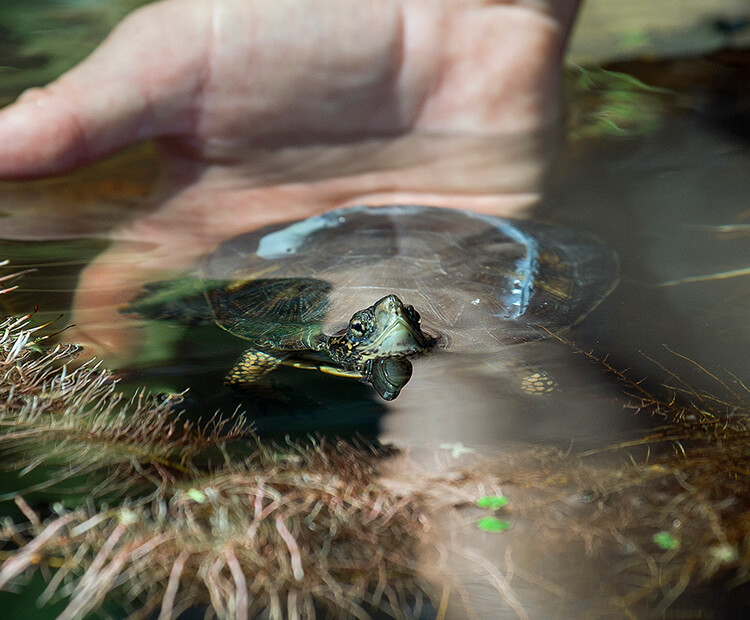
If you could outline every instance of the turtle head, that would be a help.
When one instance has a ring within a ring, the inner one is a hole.
[[[425,351],[432,345],[433,339],[422,331],[420,314],[410,305],[406,305],[395,295],[391,294],[379,300],[369,307],[357,312],[352,316],[345,333],[330,338],[328,343],[331,356],[340,363],[356,365],[368,360],[392,357],[401,357]]]

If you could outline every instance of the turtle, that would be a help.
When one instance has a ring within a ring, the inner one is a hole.
[[[372,384],[383,398],[394,399],[412,374],[409,358],[436,349],[466,353],[489,352],[571,328],[599,304],[617,284],[619,263],[614,252],[593,236],[540,221],[507,219],[456,209],[416,205],[358,206],[337,209],[306,219],[268,226],[227,240],[204,259],[194,273],[176,280],[149,284],[125,311],[148,317],[177,320],[183,323],[211,323],[248,342],[248,348],[225,378],[228,385],[245,390],[281,363],[359,378]]]

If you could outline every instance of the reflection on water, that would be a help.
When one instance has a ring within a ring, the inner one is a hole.
[[[741,275],[748,266],[748,237],[739,230],[731,235],[714,231],[713,226],[741,224],[747,215],[747,183],[745,175],[750,158],[745,141],[717,133],[685,116],[663,119],[664,130],[648,140],[603,146],[594,160],[584,157],[585,168],[563,164],[559,178],[561,184],[542,208],[542,213],[564,213],[565,223],[584,222],[612,241],[622,258],[623,281],[607,309],[619,328],[609,332],[608,348],[623,367],[631,367],[645,375],[653,374],[653,368],[644,358],[638,359],[638,351],[670,367],[678,361],[662,348],[662,344],[701,363],[704,367],[729,369],[742,379],[750,370],[746,353],[750,340],[747,318],[750,289],[748,277]],[[589,327],[606,319],[599,315]],[[607,211],[606,219],[601,217],[602,204]],[[735,272],[736,277],[726,278],[727,272]],[[701,376],[692,378],[701,385]]]
[[[621,255],[621,286],[583,322],[564,335],[580,348],[608,357],[609,363],[657,386],[670,368],[699,390],[713,389],[712,380],[688,359],[705,368],[730,370],[726,382],[740,394],[750,375],[748,309],[750,305],[750,279],[739,274],[748,267],[747,201],[750,152],[745,136],[724,124],[717,129],[696,114],[673,110],[650,135],[621,140],[598,139],[569,144],[534,215],[597,235]],[[398,399],[389,404],[376,398],[369,386],[348,379],[285,367],[272,375],[251,395],[238,396],[221,383],[244,346],[242,342],[212,327],[182,328],[149,324],[146,351],[139,360],[129,364],[123,374],[132,385],[149,384],[158,390],[180,391],[189,387],[185,407],[196,416],[245,407],[262,436],[304,435],[312,432],[379,437],[403,446],[430,448],[424,462],[433,466],[440,445],[497,455],[512,451],[520,443],[591,449],[631,435],[626,432],[651,423],[623,409],[619,386],[600,374],[599,367],[564,343],[553,339],[473,356],[443,351],[414,360],[414,375]],[[103,166],[63,181],[2,186],[3,211],[14,214],[1,252],[20,268],[30,264],[39,270],[24,277],[21,290],[4,301],[14,313],[35,305],[52,314],[68,310],[79,269],[106,245],[106,233],[133,216],[133,207],[153,183],[151,154],[142,150],[129,160],[133,167]],[[529,394],[522,389],[523,372],[531,367],[556,383],[551,393]],[[549,612],[546,590],[535,587],[518,590],[527,605]],[[547,574],[566,575],[571,556],[545,557]],[[574,588],[584,609],[599,594]],[[566,499],[571,512],[585,512],[577,500]],[[534,539],[536,532],[531,527],[515,541]],[[65,242],[49,240],[56,235],[83,237]],[[706,278],[735,271],[737,277]],[[496,542],[498,558],[508,550]],[[580,548],[575,561],[588,562]],[[525,565],[543,573],[537,562]],[[20,243],[21,238],[46,241]]]
[[[608,248],[589,236],[535,222],[504,220],[460,211],[412,206],[343,209],[281,227],[275,226],[229,240],[207,258],[191,276],[152,285],[127,309],[131,313],[190,324],[213,324],[243,340],[248,350],[227,374],[233,386],[249,392],[273,379],[269,375],[279,364],[313,366],[331,374],[354,373],[390,401],[406,381],[384,391],[381,380],[408,364],[390,359],[410,355],[419,370],[391,411],[404,411],[417,420],[422,410],[433,415],[428,428],[440,429],[435,437],[421,432],[399,437],[398,443],[433,441],[535,438],[534,409],[554,410],[555,425],[540,423],[545,439],[558,437],[549,430],[580,427],[580,437],[600,434],[610,423],[587,428],[578,402],[575,416],[564,413],[557,387],[556,353],[540,355],[541,347],[511,346],[548,335],[580,320],[607,295],[617,282],[617,260]],[[500,417],[504,431],[486,435],[481,419]],[[457,418],[464,432],[439,420]],[[415,355],[421,353],[427,358],[446,358],[434,364]],[[396,295],[414,305],[405,308]],[[360,309],[387,293],[378,303]]]

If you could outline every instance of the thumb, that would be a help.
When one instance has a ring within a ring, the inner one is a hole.
[[[190,108],[200,91],[202,70],[207,61],[211,19],[207,13],[210,4],[196,0],[172,0],[144,7],[127,17],[86,60],[44,88],[34,88],[22,94],[17,101],[0,112],[0,178],[27,178],[64,172],[145,138],[161,135],[187,133],[196,117]]]

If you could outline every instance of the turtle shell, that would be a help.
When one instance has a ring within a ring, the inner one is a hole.
[[[321,326],[329,306],[328,297],[331,286],[325,282],[312,278],[260,278],[249,281],[232,277],[220,286],[213,286],[206,289],[205,294],[210,306],[214,320],[220,327],[241,338],[252,341],[258,348],[269,350],[304,350],[317,348],[321,341]]]
[[[264,348],[301,349],[321,333],[334,334],[345,328],[352,314],[392,292],[421,312],[425,331],[440,339],[440,346],[463,352],[490,351],[515,343],[539,338],[571,326],[591,311],[616,285],[618,268],[616,256],[595,237],[535,221],[503,219],[471,212],[435,207],[398,205],[381,207],[358,206],[332,211],[304,220],[268,227],[232,239],[224,243],[204,261],[200,271],[205,279],[229,282],[227,286],[209,291],[208,297],[218,324],[236,335],[256,342]]]

